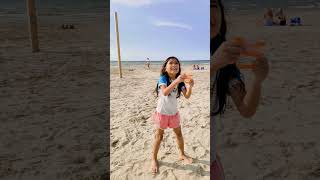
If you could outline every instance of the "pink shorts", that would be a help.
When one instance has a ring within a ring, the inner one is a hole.
[[[217,156],[216,160],[210,165],[210,180],[225,180],[224,173],[224,171],[222,165],[218,156]]]
[[[180,125],[180,116],[178,111],[175,115],[168,115],[160,114],[159,112],[155,112],[153,115],[153,120],[157,128],[163,129],[170,128],[178,128]]]

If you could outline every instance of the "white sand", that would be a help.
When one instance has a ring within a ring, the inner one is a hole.
[[[91,20],[75,15],[68,21],[76,26],[75,30],[61,30],[61,16],[50,16],[58,22],[53,22],[44,17],[39,17],[39,31],[40,53],[32,53],[28,36],[28,22],[18,18],[6,19],[1,19],[0,28],[0,89],[1,105],[0,119],[1,123],[0,136],[1,147],[0,160],[0,179],[78,179],[82,178],[97,179],[106,174],[106,128],[105,124],[106,120],[106,93],[107,89],[106,78],[106,44],[106,29],[103,24],[104,18],[96,14],[90,17],[95,20]]]

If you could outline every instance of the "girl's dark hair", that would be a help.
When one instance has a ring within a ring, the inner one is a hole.
[[[160,76],[164,76],[166,79],[167,83],[167,87],[171,84],[169,75],[168,74],[166,71],[166,66],[169,60],[174,59],[178,62],[179,66],[179,70],[177,74],[176,75],[176,79],[181,73],[181,66],[180,62],[177,57],[171,56],[167,58],[163,64],[160,72]],[[180,82],[178,85],[178,92],[176,97],[179,98],[182,91],[182,87],[186,86],[184,82]],[[159,93],[158,82],[157,84],[155,90],[157,96],[157,98]]]
[[[212,105],[215,107],[212,108],[211,114],[214,115],[223,114],[226,108],[227,94],[229,94],[229,81],[235,78],[238,79],[241,83],[242,88],[246,88],[242,80],[241,79],[241,74],[239,70],[235,64],[231,64],[219,69],[216,73],[216,75],[214,81],[210,80],[210,86],[212,87],[216,86],[216,93],[215,95],[213,94],[215,101]],[[216,0],[218,1],[218,5],[221,9],[221,14],[222,12],[221,19],[222,17],[221,27],[219,33],[216,37],[211,38],[210,43],[210,55],[212,56],[219,47],[226,39],[227,28],[225,19],[224,8],[221,2],[221,0]],[[213,74],[211,74],[210,78],[213,78]]]

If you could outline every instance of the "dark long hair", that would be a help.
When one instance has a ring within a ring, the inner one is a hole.
[[[166,71],[166,66],[169,60],[174,59],[178,62],[179,66],[179,70],[177,74],[176,75],[176,79],[181,73],[181,66],[180,62],[177,57],[171,56],[167,58],[163,64],[160,72],[160,76],[164,76],[166,79],[167,83],[167,87],[171,84],[169,75],[168,74]],[[178,92],[176,98],[179,98],[182,91],[182,87],[186,85],[185,84],[184,82],[180,82],[178,85]],[[157,96],[157,98],[159,93],[158,82],[157,84],[155,90]]]
[[[235,64],[230,64],[220,69],[216,72],[216,75],[214,81],[211,80],[210,86],[216,88],[216,93],[215,95],[213,94],[215,101],[212,105],[214,106],[212,111],[211,112],[212,115],[216,115],[220,114],[220,115],[224,113],[226,106],[227,99],[227,95],[230,93],[228,83],[229,85],[230,80],[234,79],[234,78],[238,79],[241,83],[242,88],[246,88],[242,80],[241,79],[241,74],[239,70]],[[219,32],[217,36],[210,39],[210,54],[212,57],[215,52],[226,39],[227,28],[225,19],[224,8],[221,2],[221,0],[218,0],[218,5],[221,9],[221,14],[222,12],[221,19],[222,17],[221,27]],[[213,78],[213,74],[211,74],[210,78]],[[211,62],[212,64],[212,59]]]

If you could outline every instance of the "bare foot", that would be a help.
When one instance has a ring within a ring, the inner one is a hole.
[[[193,160],[192,158],[185,155],[180,155],[179,158],[179,160],[183,160],[183,162],[185,165],[190,164],[194,161]]]
[[[158,163],[156,159],[152,159],[151,162],[151,171],[154,176],[158,171]]]

